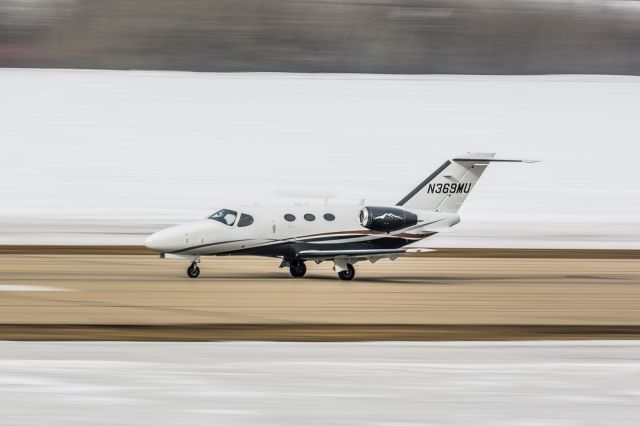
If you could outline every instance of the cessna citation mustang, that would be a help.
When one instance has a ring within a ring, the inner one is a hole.
[[[474,153],[456,157],[446,162],[403,198],[394,206],[331,206],[327,205],[309,206],[223,208],[204,219],[160,230],[147,238],[144,245],[161,253],[161,257],[188,260],[192,262],[187,271],[189,278],[199,277],[200,256],[217,255],[256,255],[282,258],[281,267],[289,267],[292,277],[303,277],[306,272],[305,261],[332,261],[341,280],[352,280],[355,275],[354,263],[361,261],[374,262],[382,258],[394,259],[403,254],[431,250],[419,248],[419,242],[425,238],[446,230],[461,221],[457,212],[490,162],[533,162],[528,160],[495,159],[493,153]]]

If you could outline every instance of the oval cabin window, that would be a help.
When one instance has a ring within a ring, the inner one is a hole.
[[[249,226],[254,223],[254,218],[251,216],[247,214],[242,213],[238,222],[237,226],[240,227],[244,227]]]

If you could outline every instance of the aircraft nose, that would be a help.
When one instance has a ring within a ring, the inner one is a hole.
[[[162,242],[162,238],[158,235],[160,233],[158,232],[155,233],[147,237],[144,242],[144,245],[148,248],[155,251],[162,251],[161,248],[163,246]]]
[[[169,228],[157,232],[151,235],[145,239],[144,244],[149,249],[159,252],[170,252],[180,248],[179,236],[173,229]]]
[[[144,243],[147,248],[162,253],[173,253],[178,251],[182,252],[193,246],[197,246],[197,242],[204,241],[205,236],[210,229],[212,220],[204,221],[191,222],[179,225],[172,226],[158,231],[147,237]]]

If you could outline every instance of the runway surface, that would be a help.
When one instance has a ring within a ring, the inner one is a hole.
[[[292,279],[286,269],[277,269],[279,260],[248,257],[203,259],[201,277],[193,281],[185,276],[186,262],[160,259],[153,256],[1,255],[0,260],[0,339],[67,340],[467,340],[565,338],[640,338],[640,262],[633,258],[519,258],[421,257],[357,264],[357,278],[351,282],[338,281],[329,263],[310,264],[307,279]]]
[[[0,342],[0,424],[13,426],[60,425],[257,425],[527,425],[545,426],[637,425],[640,408],[640,343],[628,341],[585,341],[581,342],[327,343],[286,343],[242,342],[230,343]]]

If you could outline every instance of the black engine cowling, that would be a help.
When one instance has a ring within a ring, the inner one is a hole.
[[[417,224],[418,220],[417,215],[408,211],[399,208],[389,207],[365,207],[360,210],[359,218],[361,225],[371,230],[387,232],[393,231]]]

